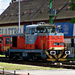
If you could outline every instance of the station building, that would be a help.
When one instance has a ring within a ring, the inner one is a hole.
[[[25,27],[27,26],[25,25],[37,24],[38,22],[42,22],[49,23],[49,17],[50,13],[49,8],[49,0],[21,0],[20,5],[20,32],[23,33],[26,31]],[[54,0],[53,4],[53,8],[57,10],[56,11],[57,16],[54,23],[56,26],[59,25],[61,25],[62,30],[59,32],[63,32],[64,34],[65,39],[68,40],[69,45],[71,46],[71,45],[72,40],[70,39],[74,39],[74,44],[75,42],[75,24],[73,23],[69,23],[69,22],[73,16],[74,17],[75,17],[74,12],[75,14],[75,11],[68,10],[70,9],[69,3],[70,5],[70,1],[68,0]],[[7,8],[0,16],[0,34],[13,34],[18,33],[18,17],[19,13],[18,12],[19,8],[18,5],[19,7],[19,2],[16,0],[14,2],[13,0],[11,4],[10,2],[9,8],[8,6]]]

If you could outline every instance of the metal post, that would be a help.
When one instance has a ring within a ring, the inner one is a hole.
[[[19,34],[20,32],[20,0],[19,1]]]
[[[4,75],[4,67],[3,69],[3,75]]]
[[[29,75],[29,73],[27,74]]]
[[[50,4],[49,5],[51,10],[52,6],[52,1],[54,0],[50,0]]]
[[[16,71],[14,71],[14,75],[16,74]]]
[[[52,20],[53,16],[51,15],[49,15],[49,23],[52,24],[53,23]],[[50,8],[49,6],[50,10],[52,7],[52,1],[54,0],[49,0],[49,4]]]

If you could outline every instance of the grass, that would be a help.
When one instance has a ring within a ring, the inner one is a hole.
[[[74,53],[74,58],[73,59],[71,58],[67,58],[67,60],[71,60],[72,62],[72,60],[75,61],[75,55]]]
[[[50,70],[57,69],[59,68],[55,68],[43,67],[36,66],[26,65],[21,65],[17,64],[7,63],[0,62],[0,67],[1,65],[4,69],[5,70]],[[2,68],[1,67],[1,69],[2,69]]]
[[[62,69],[60,68],[56,68],[44,67],[35,66],[27,65],[14,64],[10,63],[6,63],[0,62],[0,66],[4,68],[4,70],[49,70],[58,69]],[[5,55],[0,55],[0,57],[5,57]],[[73,59],[71,59],[71,60],[75,60]],[[2,69],[1,67],[0,69]],[[69,60],[70,60],[70,59],[69,59]]]
[[[5,55],[0,55],[0,57],[5,57]]]

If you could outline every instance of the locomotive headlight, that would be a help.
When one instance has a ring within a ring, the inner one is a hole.
[[[52,55],[55,55],[56,53],[56,51],[50,51],[51,56]]]
[[[65,54],[70,55],[70,51],[65,51]]]

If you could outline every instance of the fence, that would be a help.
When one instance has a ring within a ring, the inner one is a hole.
[[[16,70],[14,70],[14,73],[9,72],[5,72],[3,67],[0,66],[0,70],[2,67],[2,70],[0,71],[1,75],[11,75],[9,74],[14,75],[19,75],[21,74],[16,74]],[[31,75],[29,73],[26,75]]]

